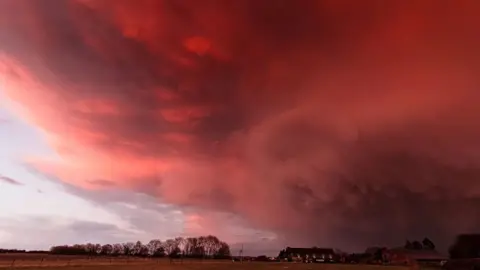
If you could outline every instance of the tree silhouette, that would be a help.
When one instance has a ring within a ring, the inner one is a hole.
[[[423,249],[423,245],[418,241],[414,241],[413,243],[412,241],[412,245],[414,250],[421,250]]]
[[[436,248],[434,244],[430,239],[426,237],[427,238],[424,238],[422,242],[424,249],[431,250],[435,250],[435,248]]]
[[[457,236],[456,241],[449,249],[450,258],[455,259],[479,258],[480,258],[480,234],[463,234]]]
[[[124,253],[124,246],[121,244],[118,243],[113,245],[112,255],[115,256],[123,255]]]
[[[134,251],[135,244],[131,242],[127,242],[122,244],[124,249],[124,255],[134,255],[133,249]]]
[[[113,245],[109,244],[105,244],[107,245],[103,245],[101,249],[101,254],[104,255],[111,255],[113,252]]]
[[[75,255],[104,256],[118,256],[122,255],[126,256],[149,257],[161,257],[168,256],[172,258],[178,257],[203,258],[208,258],[225,259],[231,257],[230,248],[228,244],[219,240],[216,236],[205,236],[184,238],[180,237],[163,241],[156,239],[152,240],[146,245],[139,241],[133,242],[110,244],[104,244],[104,245],[89,243],[81,245],[78,244],[70,246],[66,245],[62,246],[53,246],[50,250],[50,254]],[[0,253],[3,251],[0,248]]]
[[[214,256],[219,259],[225,259],[230,257],[231,255],[230,248],[228,244],[224,242],[220,242],[220,246],[217,251],[215,255]]]
[[[413,244],[408,240],[407,239],[404,247],[406,249],[413,249]]]
[[[157,257],[163,257],[165,254],[165,252],[163,247],[163,243],[159,240],[157,239],[153,239],[155,240],[151,240],[147,245],[148,253],[150,256]]]

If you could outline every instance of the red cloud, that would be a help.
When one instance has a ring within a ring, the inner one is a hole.
[[[254,226],[275,231],[297,241],[355,246],[378,242],[397,243],[406,237],[427,234],[440,237],[475,227],[479,222],[475,211],[479,196],[478,137],[480,58],[477,49],[480,44],[477,11],[480,4],[474,1],[418,3],[401,1],[358,3],[354,1],[278,1],[274,3],[253,1],[228,2],[216,1],[65,1],[57,3],[6,0],[0,3],[0,33],[1,73],[6,79],[4,88],[11,97],[23,104],[29,119],[47,131],[53,144],[64,159],[62,163],[38,161],[39,166],[69,182],[93,188],[92,179],[105,179],[121,186],[144,191],[171,203],[239,214]]]

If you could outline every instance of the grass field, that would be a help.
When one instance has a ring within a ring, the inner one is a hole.
[[[0,254],[0,268],[10,269],[15,268],[41,269],[76,270],[107,270],[209,270],[275,270],[348,270],[346,269],[359,270],[410,270],[407,267],[360,265],[324,264],[283,263],[241,262],[205,260],[191,260],[175,261],[172,263],[167,259],[161,259],[115,258],[92,258],[77,256],[57,256],[37,254]]]

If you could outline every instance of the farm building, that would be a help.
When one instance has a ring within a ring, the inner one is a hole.
[[[317,262],[335,262],[339,259],[337,255],[334,250],[335,249],[329,248],[294,248],[288,247],[281,251],[279,255],[279,259],[285,259],[291,261]]]
[[[387,251],[388,257],[390,264],[399,265],[408,265],[417,264],[422,265],[441,266],[448,261],[448,256],[443,255],[435,250],[416,250],[401,248],[395,248]]]

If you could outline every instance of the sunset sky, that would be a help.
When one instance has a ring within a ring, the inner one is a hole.
[[[45,248],[60,243],[115,242],[205,234],[214,234],[235,246],[245,242],[256,252],[270,253],[284,246],[334,246],[348,251],[361,250],[370,245],[403,245],[406,239],[429,237],[445,250],[457,233],[472,232],[480,226],[480,127],[480,2],[473,0],[440,1],[312,0],[296,1],[94,0],[50,1],[6,0],[0,2],[0,246],[20,248]]]

